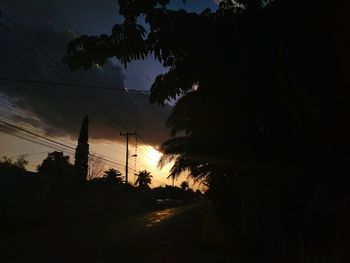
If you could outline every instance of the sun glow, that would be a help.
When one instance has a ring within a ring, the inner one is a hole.
[[[159,159],[161,158],[162,154],[163,153],[161,153],[152,147],[149,147],[147,151],[146,159],[149,165],[153,167],[157,167]]]

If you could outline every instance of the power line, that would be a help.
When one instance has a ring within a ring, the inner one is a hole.
[[[137,142],[138,144],[137,137],[136,135],[135,137],[135,149],[134,154],[135,158],[134,159],[134,168],[136,171],[137,165],[136,167],[137,163],[137,148],[138,150],[137,146],[138,148]],[[134,174],[134,182],[133,182],[135,186],[135,172]]]
[[[24,35],[27,40],[29,40],[32,45],[38,49],[36,50],[38,50],[43,53],[45,57],[49,59],[49,62],[50,60],[61,73],[62,71],[64,75],[67,76],[65,71],[60,67],[55,60],[35,41],[27,34],[24,31],[21,27],[17,24],[8,16],[2,12],[3,15],[5,19],[7,19],[18,31]],[[96,105],[98,104],[93,100],[92,99],[92,103]],[[116,116],[111,113],[112,117],[114,117]],[[103,108],[102,111],[104,111],[105,112]],[[89,100],[88,96],[87,99]],[[61,78],[64,79],[64,78],[65,77]],[[107,113],[108,115],[108,112]]]
[[[43,142],[38,139],[32,139],[30,136],[22,134],[17,134],[12,130],[7,127],[5,127],[0,124],[0,131],[19,138],[35,144],[36,144],[49,148],[56,150],[59,150],[64,152],[67,153],[73,157],[74,155],[74,151],[68,149],[60,148],[60,147],[56,145]],[[108,160],[108,159],[89,154],[89,156],[92,156],[100,159],[105,163],[111,163],[119,167],[123,167],[124,166],[123,164]]]
[[[128,181],[128,160],[130,156],[129,155],[129,136],[134,136],[137,134],[134,132],[130,132],[122,133],[121,131],[120,135],[123,136],[127,137],[126,138],[126,161],[125,168],[126,166],[125,171],[125,182],[127,185]]]
[[[5,125],[18,130],[24,132],[42,139],[46,140],[50,142],[66,148],[69,150],[73,150],[75,153],[75,148],[69,146],[51,139],[33,132],[27,130],[17,126],[9,123],[0,119],[0,123],[5,124]],[[118,165],[122,165],[122,163],[116,161],[112,161],[104,157],[98,156],[91,154],[88,155],[90,156],[101,159],[101,160]]]
[[[24,35],[27,40],[29,40],[30,43],[44,54],[51,62],[55,63],[55,62],[48,54],[45,50],[36,43],[36,41],[35,41],[19,26],[8,16],[2,11],[0,10],[0,17],[1,19],[1,15],[13,25],[18,31]]]
[[[25,64],[35,72],[37,73],[45,79],[49,80],[43,74],[34,67],[32,66],[25,60],[16,54],[11,48],[7,46],[2,43],[0,43],[3,46],[8,49],[11,53]],[[28,46],[22,41],[14,34],[9,30],[11,29],[6,28],[7,30],[16,40],[21,42],[21,44],[25,46],[29,51],[35,55],[38,55],[33,53],[36,53]],[[90,110],[86,107],[86,106],[82,104],[69,94],[66,93],[72,100],[82,107],[88,111]],[[43,61],[46,66],[50,67],[50,65]],[[114,125],[109,125],[110,126],[113,128],[112,126]],[[53,84],[55,83],[51,81]],[[62,91],[66,92],[65,90]],[[56,85],[55,85],[56,87],[58,86]],[[42,61],[41,58],[40,60]],[[46,81],[49,82],[50,82],[50,81]],[[56,89],[55,91],[57,91]],[[107,124],[108,126],[108,122]]]
[[[4,126],[0,124],[0,131],[2,131],[2,132],[27,141],[43,146],[49,148],[58,150],[56,149],[67,151],[66,149],[61,148],[56,145],[41,141],[35,138],[30,137],[29,135],[19,134],[17,133],[13,130],[8,127]]]
[[[2,77],[1,76],[0,81],[19,82],[19,83],[32,84],[53,85],[65,86],[70,87],[84,88],[100,90],[107,90],[111,91],[124,92],[129,93],[127,92],[144,93],[150,93],[150,91],[146,90],[131,89],[123,88],[116,88],[101,86],[88,85],[82,84],[78,84],[63,82],[48,81],[32,80],[17,79],[13,78]]]
[[[0,120],[0,123],[2,123],[12,128],[14,128],[21,131],[29,134],[40,138],[56,144],[60,146],[62,146],[75,151],[75,148],[64,144],[53,140],[51,139],[40,135],[29,131],[15,125],[13,125],[7,122]]]
[[[7,105],[4,105],[4,104],[0,102],[0,106],[1,105],[9,109],[10,111],[25,117],[27,117],[24,113],[18,110],[17,110],[14,108]],[[148,155],[149,158],[150,156],[148,150],[147,153],[144,152],[142,148],[140,148],[140,150],[143,154]],[[71,144],[71,145],[73,144],[63,141],[67,144]],[[74,144],[73,147],[76,147]]]
[[[39,57],[35,51],[25,43],[14,33],[7,27],[0,23],[0,24],[9,34],[23,45],[29,50],[29,52],[36,56],[49,68],[62,79],[66,79],[65,78],[60,72],[58,72],[56,68],[53,68],[51,64],[49,64],[45,61],[43,61],[41,57]],[[45,57],[47,57],[50,61],[54,63],[55,66],[65,74],[57,64],[53,58],[49,56],[47,52],[45,52],[43,48],[42,48],[31,38],[26,34],[25,34],[23,30],[11,20],[11,24],[15,24],[17,29],[19,28],[21,30],[19,30],[22,34],[24,33],[26,38],[33,44],[34,42],[34,47],[36,47],[38,51],[44,53]],[[79,105],[81,106],[88,111],[89,111],[88,107],[84,105],[79,101],[73,97],[68,93],[69,94],[66,93],[71,99]],[[50,82],[50,80],[40,72],[36,70],[41,76],[49,82]],[[93,100],[91,100],[91,103],[96,105],[96,102]],[[84,97],[88,100],[89,100],[89,97]],[[59,85],[55,85],[60,87],[61,88]],[[66,90],[61,90],[64,91]],[[83,96],[85,95],[84,93]]]
[[[24,33],[26,38],[40,51],[44,53],[45,57],[46,57],[52,62],[53,62],[59,71],[63,72],[64,76],[66,74],[55,61],[51,56],[40,47],[37,43],[21,30],[21,28],[12,21],[10,21],[22,34]],[[95,96],[95,100],[91,100],[91,104],[93,104],[100,110],[104,113],[101,119],[105,120],[107,124],[108,125],[113,128],[114,128],[114,123],[112,122],[111,121],[112,125],[110,125],[109,120],[105,119],[105,115],[113,116],[112,117],[113,120],[119,119],[117,122],[122,121],[117,117],[112,113],[106,110],[98,104],[99,102]],[[32,53],[36,55],[37,55],[33,50],[20,39],[8,28],[4,26],[4,29],[9,33],[18,41],[22,44]],[[74,98],[69,94],[67,94],[70,98],[81,106],[89,111],[89,109]],[[74,85],[74,87],[79,87],[85,85],[75,84],[69,84],[70,86]],[[37,72],[46,79],[48,79],[44,76],[35,68],[30,67]],[[43,61],[45,65],[49,67],[50,68],[52,68],[50,64],[48,64],[44,61]],[[46,83],[55,84],[54,82],[50,81],[46,81]],[[85,96],[86,95],[82,93],[83,97],[84,95],[87,100],[90,100],[90,98]],[[58,73],[59,77],[62,78],[62,74]],[[57,73],[56,69],[53,69],[54,72]],[[38,80],[34,82],[38,83]]]
[[[55,65],[57,69],[65,74],[66,74],[66,72],[62,70],[62,69],[52,57],[35,41],[27,34],[24,31],[21,27],[17,24],[8,16],[4,13],[0,11],[3,15],[5,19],[9,21],[19,32],[23,34],[28,41],[41,52]],[[150,91],[134,90],[131,89],[126,91],[133,92],[138,92],[147,93]],[[125,92],[125,89],[121,89],[124,90]],[[10,33],[12,33],[11,31]],[[99,86],[98,88],[100,88]],[[114,114],[113,116],[115,116]]]
[[[38,132],[29,131],[23,128],[7,122],[10,125],[4,126],[5,125],[0,123],[0,127],[2,127],[2,131],[7,133],[16,137],[29,141],[33,143],[36,143],[49,148],[56,149],[58,148],[63,151],[70,152],[74,157],[75,151],[75,147],[77,146],[67,142],[63,143],[53,139],[47,138],[48,137],[43,135],[36,133]],[[103,156],[98,156],[93,154],[89,154],[89,156],[101,159],[109,162],[113,162],[113,164],[118,165],[121,167],[124,167],[124,164],[115,160],[112,161],[107,159],[102,155]],[[24,132],[24,134],[20,134],[16,133],[16,131],[20,131]],[[0,115],[2,118],[9,119],[5,117]],[[0,118],[0,122],[5,122],[1,120]],[[73,146],[66,145],[69,144]],[[4,127],[6,130],[4,131]],[[13,120],[10,119],[12,122]],[[59,142],[59,145],[55,145],[58,144]],[[43,140],[45,141],[40,141]]]
[[[0,131],[4,132],[11,135],[25,140],[34,143],[50,148],[55,149],[59,148],[59,150],[62,150],[67,152],[74,156],[74,152],[71,147],[68,146],[55,141],[35,133],[31,132],[28,131],[15,125],[13,125],[7,122],[0,120]],[[112,161],[100,156],[92,155],[94,154],[90,154],[88,155],[99,159],[100,159],[105,162],[113,164],[121,167],[125,164],[119,163],[121,162]],[[29,134],[23,135],[17,134],[13,131],[16,130],[16,129],[20,131],[28,133]],[[48,140],[50,142],[44,142],[34,138],[32,137],[37,137],[40,139]],[[166,183],[162,181],[155,179],[152,181],[156,181],[164,185],[166,185]],[[137,173],[137,170],[130,167],[127,167],[128,169]],[[33,153],[36,154],[40,154],[45,153],[47,152],[43,152],[39,153]],[[58,144],[59,146],[63,146],[63,147],[59,147],[54,144]],[[67,149],[62,148],[66,146]],[[4,124],[6,125],[8,126],[4,126]],[[26,154],[29,155],[31,154]]]
[[[58,150],[64,152],[72,157],[74,156],[74,152],[73,151],[57,147],[57,146],[52,144],[42,143],[41,141],[29,138],[23,135],[23,136],[16,134],[12,131],[10,129],[8,130],[4,130],[2,126],[0,124],[0,131],[8,134],[12,136],[14,136],[32,143],[40,145],[51,149]],[[121,167],[124,166],[121,164],[113,164]],[[110,163],[109,161],[103,160],[104,163]]]
[[[20,111],[12,106],[6,105],[5,104],[0,102],[0,105],[5,108],[9,110],[10,112],[15,114],[19,116],[21,116],[25,118],[31,118],[33,117],[28,114],[27,114],[24,112]],[[66,144],[70,145],[74,147],[76,147],[77,146],[73,144],[64,140],[60,139],[60,141],[62,141]],[[113,147],[109,147],[105,145],[105,146],[102,147],[108,150],[114,151],[115,150],[111,148]],[[6,118],[9,119],[14,122],[16,122],[17,121],[12,119],[8,117]],[[27,128],[29,128],[28,126]]]
[[[36,56],[38,56],[34,50],[27,45],[20,39],[9,29],[8,30],[8,27],[6,31],[10,33],[17,41],[21,42],[21,44],[25,46],[29,51],[30,52]],[[89,109],[78,100],[65,90],[63,89],[61,89],[65,95],[66,95],[76,103],[82,107],[86,110],[89,111]],[[49,81],[49,79],[39,71],[36,69],[32,67],[30,67],[31,69],[35,71],[46,80]],[[48,64],[40,58],[39,59],[46,65],[44,66],[50,67],[50,64]],[[1,26],[4,28],[4,27],[1,22],[0,25]],[[55,86],[61,88],[59,87],[61,86],[57,85]],[[8,50],[12,51],[11,49]],[[55,91],[57,91],[56,88]],[[55,73],[57,74],[56,71]],[[16,57],[18,57],[17,55]]]
[[[35,56],[39,58],[45,65],[46,66],[52,69],[50,64],[45,61],[40,57],[38,55],[33,48],[28,45],[19,37],[9,28],[2,23],[0,21],[0,26],[9,34],[16,40],[22,44],[27,50]],[[56,74],[60,75],[61,74],[54,69],[53,70],[55,73]],[[43,52],[43,50],[42,49],[38,49],[39,52]]]
[[[31,44],[55,65],[57,69],[65,75],[67,74],[58,66],[56,61],[36,42],[27,34],[25,33],[23,29],[19,26],[10,18],[2,12],[2,14],[6,20],[8,20]],[[7,78],[3,78],[3,80],[11,81],[41,84],[47,84],[60,86],[68,86],[72,87],[102,89],[107,89],[116,91],[118,89],[114,88],[102,87],[98,86],[86,85],[76,84],[57,82],[48,81],[26,80],[13,79]],[[12,30],[1,24],[4,29],[9,33],[18,41],[22,43],[29,51],[37,56],[36,52],[35,52],[12,32]],[[61,73],[57,72],[57,70],[52,68],[50,64],[44,62],[44,64],[51,68],[60,78],[65,79],[65,77],[62,78]],[[123,91],[148,93],[150,91],[135,90],[131,90],[119,89],[119,91]],[[70,96],[72,99],[80,105],[85,108],[86,107],[74,98]],[[114,118],[121,120],[114,115],[115,114],[110,113],[114,120]],[[96,105],[95,101],[91,101]],[[103,109],[104,113],[106,111]]]
[[[27,118],[27,114],[26,116],[25,113],[19,111],[0,102],[0,105],[8,109],[9,109],[9,111],[19,115]],[[76,146],[76,145],[69,142],[67,142],[63,140],[60,140],[65,144],[75,148]],[[7,120],[12,120],[10,121],[16,122],[16,120],[10,119],[12,118],[1,116]],[[22,137],[24,136],[20,136],[17,134],[13,136],[23,139],[26,139]],[[120,162],[120,166],[124,167],[124,164]],[[49,146],[45,145],[41,142],[41,145],[44,146],[48,147]],[[112,148],[110,148],[104,147],[104,148],[112,150]],[[62,147],[61,150],[67,150]],[[27,127],[27,129],[30,129],[30,127]],[[33,136],[32,134],[31,141]],[[42,136],[44,135],[39,134]],[[27,134],[26,134],[27,136],[29,135]],[[46,137],[48,136],[46,135],[45,135]],[[54,140],[57,141],[57,139]],[[74,151],[73,154],[74,156]],[[32,130],[31,132],[33,132]],[[32,140],[31,142],[33,142]],[[51,146],[50,148],[52,148]]]
[[[9,105],[4,105],[4,104],[0,102],[0,105],[8,109],[9,109],[10,112],[15,114],[24,118],[32,118],[32,116],[31,116],[11,107],[7,106]],[[68,142],[62,139],[56,139],[56,141],[61,141],[68,145],[73,146],[71,147],[76,147],[76,145],[70,142]],[[5,118],[14,122],[16,122],[17,121],[9,117]],[[29,128],[27,124],[26,127],[28,129],[32,128],[31,127],[31,125]]]
[[[64,141],[63,141],[64,143],[59,142],[61,147],[60,150],[68,150],[63,147],[69,147],[70,151],[75,149],[76,145],[74,145],[68,142]],[[26,116],[24,113],[17,110],[1,103],[0,104],[1,105],[9,109],[10,111],[23,116],[26,117]],[[46,139],[47,137],[24,129],[19,127],[17,127],[28,134],[32,135],[30,136],[35,136],[37,135],[41,137],[42,139],[44,138]],[[52,148],[53,148],[51,143],[51,145],[43,144],[43,142],[40,142],[40,145]],[[17,134],[13,136],[23,139],[26,139],[22,137],[24,136],[20,136]],[[57,138],[56,140],[50,139],[47,139],[52,141],[50,142],[57,142]],[[120,162],[119,161],[119,165],[123,166],[124,164]],[[140,149],[143,154],[148,155]],[[28,139],[32,142],[33,142],[32,138]],[[15,125],[14,125],[11,124],[13,129]],[[137,171],[135,167],[134,169],[131,170]],[[69,146],[66,144],[69,144],[73,146]],[[73,150],[73,155],[74,153],[74,151]],[[145,168],[144,166],[141,167]],[[130,166],[129,169],[131,169]]]
[[[150,145],[144,141],[139,135],[136,135],[139,140],[140,140],[145,146]],[[149,158],[152,158],[151,154],[149,150],[145,149],[145,151],[146,151]],[[142,151],[142,147],[140,150]]]

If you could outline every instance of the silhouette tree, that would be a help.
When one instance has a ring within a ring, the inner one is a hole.
[[[340,222],[341,209],[350,197],[347,187],[349,183],[348,170],[350,138],[350,128],[346,121],[350,113],[349,94],[348,88],[350,83],[349,65],[350,57],[349,6],[346,0],[340,0],[331,5],[325,0],[311,0],[299,5],[290,0],[261,1],[257,0],[221,1],[218,11],[205,10],[199,14],[167,8],[168,0],[137,1],[120,0],[120,14],[125,17],[123,23],[114,26],[111,36],[103,35],[96,37],[81,36],[70,43],[64,61],[73,71],[83,66],[86,70],[96,64],[103,65],[110,57],[115,57],[126,66],[130,61],[154,56],[168,71],[156,77],[151,89],[150,101],[161,105],[170,100],[178,100],[167,123],[174,137],[161,146],[163,156],[160,164],[175,160],[170,176],[177,176],[186,169],[197,179],[207,179],[210,184],[210,195],[220,211],[232,211],[240,229],[238,235],[250,253],[265,262],[297,262],[300,254],[306,253],[308,258],[321,259],[328,262],[337,262],[329,257],[336,249],[331,249],[328,240],[336,240],[336,232],[341,233],[334,222]],[[149,26],[148,31],[136,22],[141,16]],[[327,235],[315,235],[331,228],[335,231],[326,231]],[[256,262],[256,258],[250,258],[245,262]],[[308,241],[300,242],[301,235]],[[319,252],[312,244],[317,244]]]
[[[103,65],[109,57],[115,57],[126,65],[132,60],[145,58],[152,55],[170,70],[166,73],[158,76],[151,88],[151,101],[162,104],[167,100],[175,99],[180,95],[190,96],[196,103],[176,107],[189,114],[186,119],[181,119],[181,129],[192,135],[194,126],[200,134],[196,135],[199,142],[207,146],[206,140],[211,137],[213,130],[228,130],[222,140],[229,147],[217,149],[214,148],[206,159],[224,159],[248,166],[256,166],[263,162],[280,162],[282,166],[296,156],[302,164],[311,155],[299,150],[301,146],[310,149],[314,143],[321,143],[324,137],[322,117],[330,115],[319,107],[329,96],[313,97],[303,90],[310,90],[312,81],[317,80],[318,86],[326,87],[325,83],[330,83],[336,73],[333,69],[321,67],[307,53],[311,50],[299,44],[296,40],[304,37],[317,46],[322,42],[325,49],[336,39],[322,39],[322,30],[328,30],[331,26],[323,27],[322,16],[330,12],[324,1],[311,2],[299,9],[290,1],[261,1],[257,0],[235,1],[221,1],[219,10],[212,12],[206,10],[200,14],[188,13],[183,10],[170,10],[165,7],[170,1],[134,1],[120,0],[120,13],[125,19],[123,23],[114,26],[111,36],[103,35],[96,37],[83,36],[71,42],[68,47],[68,55],[63,59],[73,70],[81,67],[88,68],[95,64]],[[143,15],[150,26],[149,32],[137,23],[137,17]],[[298,66],[303,58],[307,58],[314,67]],[[276,21],[283,21],[284,31],[278,31],[275,26]],[[310,35],[308,30],[315,25],[319,21],[315,34]],[[330,72],[321,76],[325,81],[311,76],[320,75],[316,72]],[[299,22],[293,24],[294,18],[291,14],[300,14]],[[335,58],[331,53],[327,58],[332,65]],[[337,10],[342,9],[342,4],[331,6]],[[333,113],[345,111],[335,106]],[[231,122],[227,121],[227,112],[231,112]],[[335,122],[327,118],[332,123],[334,131],[343,129],[335,129]],[[314,161],[323,155],[315,153]],[[307,104],[312,101],[314,112]],[[221,156],[210,156],[218,151]],[[207,41],[208,35],[216,41]],[[317,52],[309,52],[315,58]],[[190,93],[196,84],[196,92]],[[201,116],[194,113],[204,111]],[[222,142],[217,140],[212,145]],[[332,28],[338,28],[335,23]],[[318,136],[314,136],[317,129]]]
[[[142,171],[141,171],[136,175],[137,177],[137,181],[136,179],[135,185],[137,185],[142,188],[149,188],[150,185],[152,181],[152,177],[151,173],[146,170]]]
[[[97,156],[89,156],[88,169],[88,175],[87,180],[92,180],[95,178],[99,178],[104,168],[104,163],[103,165],[102,159]]]
[[[122,175],[120,171],[116,170],[117,169],[110,168],[110,169],[104,172],[104,176],[103,177],[104,181],[109,182],[107,183],[115,184],[115,183],[119,184],[123,183]]]
[[[183,181],[180,186],[181,189],[185,191],[189,188],[189,185],[187,181]]]
[[[25,155],[21,155],[17,157],[17,158],[14,162],[13,159],[6,157],[8,156],[3,156],[0,160],[0,171],[4,173],[8,173],[6,172],[13,173],[17,173],[21,172],[26,171],[25,167],[28,163],[29,162],[25,159]]]
[[[69,162],[70,157],[63,154],[63,152],[53,151],[55,152],[48,153],[47,157],[45,158],[41,164],[37,166],[37,170],[40,175],[43,175],[50,178],[54,183],[65,184],[66,184],[72,181],[73,177],[74,169],[73,165]]]
[[[227,39],[227,32],[235,32],[237,19],[231,10],[223,8],[214,13],[207,10],[200,14],[188,13],[184,11],[167,10],[165,6],[170,1],[151,1],[146,4],[141,1],[119,1],[121,14],[125,17],[124,23],[114,26],[112,36],[90,37],[83,36],[71,42],[68,48],[68,55],[64,60],[73,70],[81,67],[90,68],[95,62],[102,66],[109,57],[115,56],[125,65],[133,59],[143,59],[152,54],[170,71],[157,77],[151,89],[151,101],[163,104],[167,100],[176,99],[179,95],[183,95],[183,105],[178,104],[177,108],[190,115],[181,120],[177,129],[173,134],[185,130],[188,134],[193,133],[194,127],[198,131],[203,130],[198,137],[198,144],[203,144],[202,149],[210,145],[205,141],[211,137],[211,132],[218,128],[226,129],[228,125],[221,125],[229,122],[225,121],[225,111],[231,110],[233,104],[236,114],[244,114],[244,116],[232,116],[236,121],[236,127],[245,132],[235,131],[239,139],[240,133],[247,134],[255,133],[246,131],[247,123],[254,123],[258,117],[249,108],[254,100],[243,98],[239,95],[245,93],[240,84],[244,72],[239,68],[241,60],[237,59],[244,44],[239,42],[236,38]],[[136,17],[145,14],[145,19],[150,25],[150,30],[148,34],[141,25],[136,24]],[[236,73],[235,95],[230,97],[230,91],[227,84],[232,82],[232,71]],[[221,158],[230,159],[227,154],[220,149]],[[206,161],[193,160],[201,165],[206,165]],[[216,41],[207,41],[208,35],[214,37]],[[194,99],[196,103],[191,104],[185,103]],[[195,84],[197,87],[196,92],[191,92]],[[192,114],[196,110],[205,114]],[[213,87],[216,87],[216,93],[212,92]],[[235,10],[245,8],[236,6]],[[230,60],[230,67],[226,62]],[[210,52],[214,50],[223,52]],[[211,144],[216,146],[216,141]],[[188,155],[185,160],[190,160]],[[219,108],[214,105],[222,105]],[[248,127],[252,130],[256,127]],[[200,127],[203,123],[205,127]]]
[[[79,182],[83,182],[87,179],[88,171],[89,150],[88,137],[88,130],[89,120],[88,116],[85,116],[81,126],[81,129],[80,134],[78,140],[78,144],[76,148],[75,157],[75,162],[74,166],[76,175]]]

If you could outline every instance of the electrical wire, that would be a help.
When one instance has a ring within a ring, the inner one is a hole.
[[[21,82],[41,84],[57,85],[83,88],[89,88],[109,90],[116,90],[118,89],[97,86],[74,84],[63,82],[55,82],[47,80],[48,81],[27,80],[23,80],[7,78],[2,78],[3,81]],[[56,61],[39,45],[27,34],[11,19],[7,15],[2,12],[2,14],[19,32],[23,34],[28,41],[39,51],[43,53],[45,57],[46,57],[61,71],[60,67],[58,66]],[[2,24],[1,23],[2,28],[14,37],[18,41],[22,43],[27,49],[35,55],[38,55],[33,50],[15,35],[9,28]],[[65,79],[65,77],[62,77],[61,73],[57,72],[57,70],[52,68],[51,66],[44,62],[44,64],[51,68],[60,78]],[[144,93],[148,93],[149,91],[119,89],[119,91],[140,92]],[[73,98],[74,101],[82,106],[80,102]]]

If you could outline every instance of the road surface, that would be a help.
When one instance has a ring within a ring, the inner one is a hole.
[[[2,252],[0,258],[0,262],[58,262],[62,263],[67,262],[150,262],[154,263],[181,262],[232,262],[228,252],[222,249],[209,247],[202,243],[201,236],[203,216],[206,206],[205,200],[193,204],[151,212],[147,212],[122,218],[111,215],[106,215],[52,224],[48,226],[35,228],[25,233],[3,236],[0,243]]]

